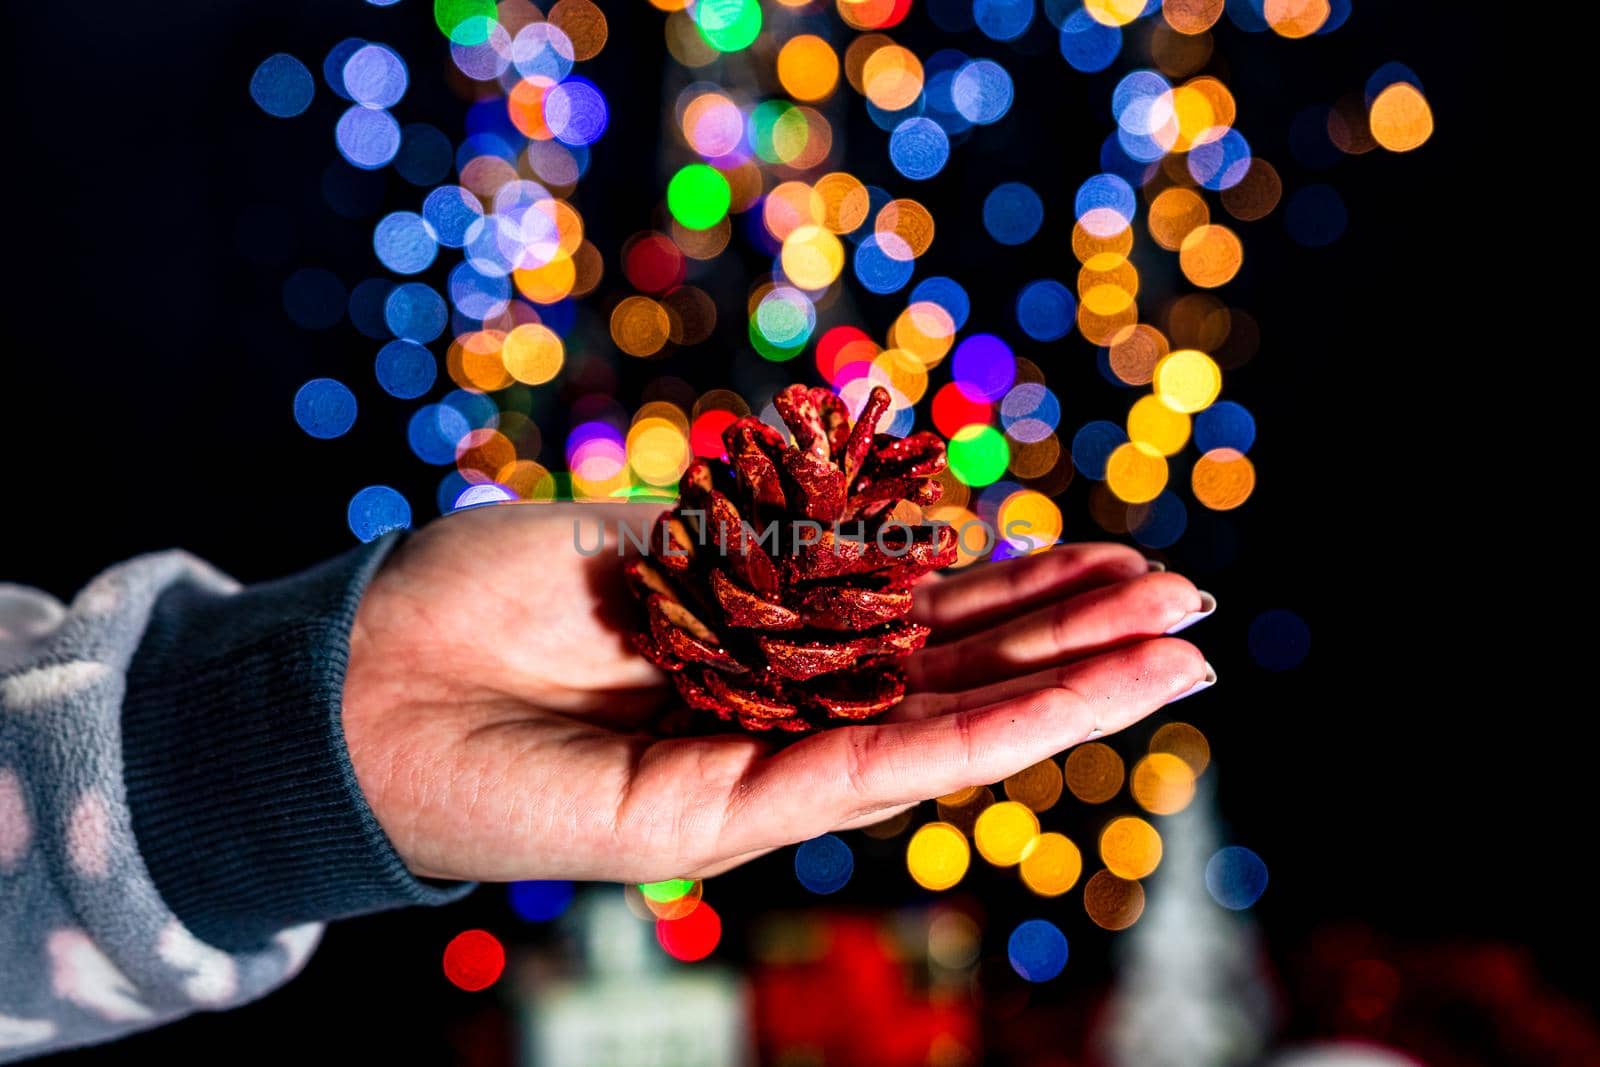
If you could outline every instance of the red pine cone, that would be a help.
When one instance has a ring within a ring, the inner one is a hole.
[[[956,560],[956,534],[949,525],[923,525],[923,509],[940,499],[937,475],[946,468],[946,445],[936,434],[920,432],[903,439],[873,433],[891,398],[884,388],[874,388],[853,427],[843,401],[829,390],[795,384],[779,392],[774,404],[795,439],[787,445],[782,434],[753,416],[736,420],[723,433],[729,463],[694,462],[683,475],[679,503],[659,520],[644,557],[630,561],[626,573],[645,610],[634,640],[643,655],[670,674],[686,704],[750,731],[778,730],[796,733],[878,717],[904,698],[905,678],[896,661],[923,646],[930,628],[909,621],[915,580]]]

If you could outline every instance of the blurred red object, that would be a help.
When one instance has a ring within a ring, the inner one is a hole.
[[[755,1031],[763,1063],[801,1052],[831,1067],[925,1067],[929,1065],[979,1062],[977,1014],[964,988],[917,990],[912,969],[881,922],[867,917],[829,916],[810,920],[814,927],[805,939],[816,949],[802,958],[759,964],[753,974]]]

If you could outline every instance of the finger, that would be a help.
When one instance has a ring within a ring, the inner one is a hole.
[[[934,641],[944,641],[973,632],[1020,610],[1109,583],[1130,579],[1149,571],[1149,563],[1134,548],[1108,543],[1089,543],[1062,546],[1049,551],[976,567],[918,588],[917,601],[910,618],[934,627]]]
[[[925,648],[906,660],[907,681],[913,691],[950,692],[1010,677],[1124,643],[1132,639],[1162,635],[1205,609],[1207,601],[1188,579],[1171,573],[1146,573],[1137,578],[1079,593],[959,640]]]
[[[917,721],[840,728],[817,734],[752,764],[740,787],[733,791],[720,835],[724,848],[735,853],[809,838],[877,811],[950,793],[975,783],[999,781],[1098,732],[1106,733],[1134,722],[1199,684],[1210,670],[1196,648],[1181,640],[1152,640],[1095,656],[1064,669],[1053,685],[981,707]]]
[[[996,681],[990,684],[955,692],[928,692],[914,694],[895,706],[885,717],[884,722],[914,721],[983,707],[1041,690],[1063,685],[1072,677],[1076,665],[1071,663]],[[1152,640],[1184,643],[1175,638],[1157,638]],[[1118,724],[1113,729],[1121,729],[1124,724]]]

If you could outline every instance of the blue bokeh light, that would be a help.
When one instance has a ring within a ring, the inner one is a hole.
[[[899,173],[911,180],[925,180],[938,174],[946,164],[950,150],[948,135],[934,120],[924,117],[912,117],[904,120],[895,126],[889,141],[889,154],[891,163]]]
[[[1268,870],[1263,860],[1253,851],[1242,846],[1227,846],[1217,851],[1207,862],[1204,877],[1207,890],[1220,906],[1232,910],[1242,910],[1252,907],[1264,893],[1268,883]]]
[[[403,97],[410,80],[405,63],[393,50],[382,44],[366,44],[352,53],[345,63],[342,72],[343,84],[346,92],[353,101],[369,108],[384,109],[392,107]]]
[[[1044,342],[1059,340],[1071,330],[1076,315],[1076,301],[1071,292],[1060,282],[1048,278],[1028,283],[1017,297],[1016,314],[1019,326],[1030,338]]]
[[[1019,182],[1007,182],[995,187],[985,198],[982,215],[985,228],[996,242],[1010,246],[1020,245],[1035,236],[1042,225],[1044,208],[1042,200],[1032,188]]]
[[[894,258],[887,254],[881,246],[877,234],[864,238],[857,247],[853,259],[854,270],[862,286],[871,292],[881,294],[895,292],[908,283],[915,269],[914,260]]]
[[[1116,448],[1128,441],[1128,436],[1122,427],[1106,420],[1094,420],[1081,427],[1074,436],[1071,447],[1071,454],[1074,467],[1083,475],[1094,480],[1105,480],[1107,461]]]
[[[512,883],[507,887],[510,906],[519,917],[530,922],[544,922],[560,917],[567,909],[574,898],[574,884],[569,881],[521,881]]]
[[[982,125],[995,123],[1008,112],[1014,100],[1014,88],[1011,76],[1002,66],[990,60],[976,60],[960,66],[951,84],[951,98],[957,112],[969,122]]]
[[[300,60],[285,53],[277,53],[262,61],[252,76],[249,87],[250,96],[265,113],[280,118],[290,118],[303,113],[309,107],[315,93],[315,82],[310,72]]]
[[[1120,27],[1106,25],[1096,20],[1080,7],[1066,17],[1060,28],[1059,48],[1063,57],[1072,68],[1082,73],[1096,73],[1109,67],[1119,53],[1122,45],[1122,32]]]
[[[325,440],[339,437],[351,430],[357,415],[357,404],[355,396],[343,383],[331,378],[317,378],[307,382],[296,392],[293,403],[294,418],[301,429],[312,437]]]
[[[415,399],[427,393],[436,379],[437,369],[433,355],[428,349],[412,341],[398,339],[389,342],[380,349],[375,361],[375,372],[380,386],[390,395],[403,399]]]
[[[400,146],[401,134],[398,122],[387,112],[358,105],[347,109],[337,122],[335,133],[338,150],[351,165],[367,170],[373,170],[385,165],[395,158]]]
[[[391,531],[408,528],[412,520],[411,508],[403,495],[393,488],[382,485],[364,487],[353,496],[347,510],[347,522],[353,534],[363,542],[370,542]]]
[[[1066,937],[1056,925],[1045,919],[1030,919],[1019,924],[1009,936],[1007,950],[1009,960],[1015,972],[1027,981],[1036,983],[1050,980],[1062,973],[1068,958],[1068,945]]]
[[[373,238],[374,249],[379,260],[388,268],[398,274],[415,274],[424,270],[433,263],[438,251],[438,245],[423,217],[412,212],[400,211],[385,216],[375,228]]]
[[[1254,443],[1256,435],[1255,420],[1248,410],[1235,401],[1217,401],[1193,417],[1193,433],[1196,446],[1202,453],[1221,448],[1232,448],[1245,455]]]
[[[955,329],[959,330],[964,327],[969,317],[971,305],[970,299],[964,288],[953,279],[945,276],[934,276],[923,279],[912,290],[908,301],[912,303],[925,301],[939,305],[950,315]]]
[[[806,889],[820,895],[832,894],[843,888],[851,878],[854,867],[854,857],[849,845],[833,834],[827,834],[801,843],[795,851],[794,867],[797,878]]]

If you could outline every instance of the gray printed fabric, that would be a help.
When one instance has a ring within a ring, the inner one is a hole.
[[[0,583],[0,1062],[8,1062],[149,1028],[199,1010],[220,1010],[260,997],[299,972],[318,942],[323,926],[314,922],[283,929],[261,950],[230,954],[195,938],[161,900],[133,839],[124,783],[120,715],[127,669],[159,594],[182,580],[228,595],[240,589],[237,583],[185,552],[165,552],[134,559],[102,573],[67,606],[34,589]]]

